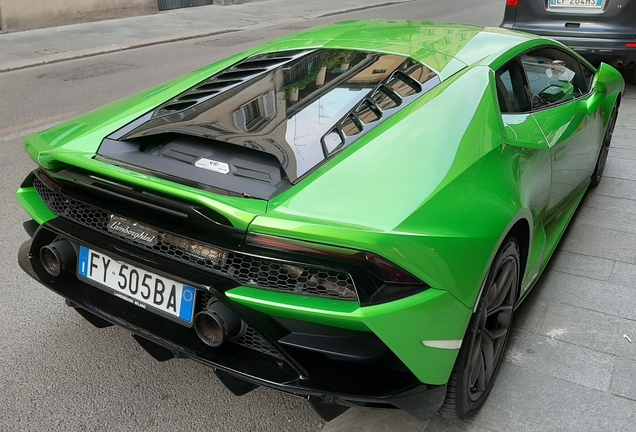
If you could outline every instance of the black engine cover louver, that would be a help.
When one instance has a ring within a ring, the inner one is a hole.
[[[169,101],[158,108],[152,113],[152,118],[160,117],[180,112],[193,107],[208,100],[214,96],[236,87],[287,63],[305,52],[301,52],[294,55],[265,60],[247,61],[241,63],[204,81],[186,92]]]

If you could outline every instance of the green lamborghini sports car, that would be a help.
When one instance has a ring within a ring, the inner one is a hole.
[[[16,197],[32,219],[23,224],[31,237],[18,252],[21,267],[97,327],[117,325],[131,331],[135,340],[156,359],[190,358],[214,368],[220,381],[238,396],[261,386],[304,397],[326,421],[352,406],[403,409],[422,420],[439,411],[453,418],[466,418],[479,411],[491,390],[503,356],[515,309],[537,281],[587,188],[600,182],[625,84],[620,74],[605,63],[597,69],[568,48],[548,39],[496,28],[409,21],[351,21],[292,34],[89,113],[26,139],[25,148],[38,166],[21,184]]]

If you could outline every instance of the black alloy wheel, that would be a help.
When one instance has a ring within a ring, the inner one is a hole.
[[[518,245],[514,238],[507,238],[495,258],[488,275],[476,310],[471,319],[447,387],[447,396],[439,412],[445,417],[462,420],[475,415],[484,404],[492,388],[501,364],[513,317],[515,303],[518,297],[521,279],[520,270],[520,257]]]
[[[606,163],[617,119],[618,111],[618,105],[615,105],[610,116],[606,131],[595,168],[591,180],[590,187],[596,187],[600,183]]]

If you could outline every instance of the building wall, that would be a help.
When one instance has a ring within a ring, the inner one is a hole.
[[[158,11],[157,0],[0,0],[0,28],[4,31],[16,31],[64,25],[82,22],[155,13]]]

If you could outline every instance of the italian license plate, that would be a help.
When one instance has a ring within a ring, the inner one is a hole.
[[[550,7],[557,7],[580,8],[602,8],[603,4],[603,0],[550,0]]]
[[[142,308],[152,311],[172,320],[185,325],[191,324],[193,319],[195,295],[196,292],[194,288],[173,280],[142,269],[130,264],[116,260],[103,253],[92,250],[84,246],[80,246],[78,269],[78,274],[93,285]]]

